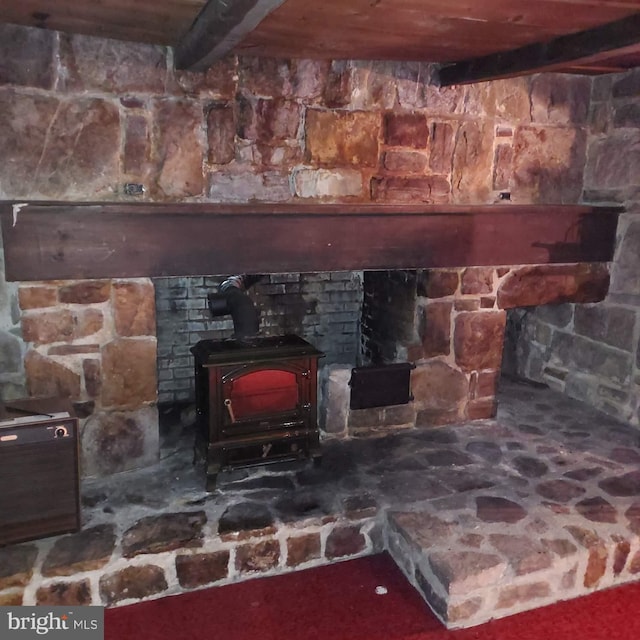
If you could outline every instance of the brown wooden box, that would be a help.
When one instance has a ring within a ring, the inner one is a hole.
[[[26,540],[40,538],[78,530],[80,526],[79,485],[78,474],[78,421],[67,403],[56,399],[27,399],[8,403],[0,414],[0,546]]]

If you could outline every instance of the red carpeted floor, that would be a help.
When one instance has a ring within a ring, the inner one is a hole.
[[[280,576],[252,580],[128,606],[107,609],[105,613],[105,640],[433,640],[637,640],[640,636],[640,584],[636,583],[494,621],[469,629],[448,632],[433,615],[417,593],[405,579],[388,555],[383,554]],[[386,587],[387,594],[376,594],[377,586]]]

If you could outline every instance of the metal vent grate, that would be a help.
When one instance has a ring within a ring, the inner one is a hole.
[[[353,368],[349,384],[351,388],[350,409],[358,409],[395,405],[406,404],[413,399],[410,388],[410,372],[416,366],[411,363],[396,363],[385,365],[359,367]]]

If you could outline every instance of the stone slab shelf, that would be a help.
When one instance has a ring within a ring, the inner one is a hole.
[[[7,281],[212,275],[235,273],[266,273],[438,268],[491,265],[608,262],[613,256],[619,207],[576,205],[420,205],[320,204],[310,205],[274,204],[148,203],[0,202]]]

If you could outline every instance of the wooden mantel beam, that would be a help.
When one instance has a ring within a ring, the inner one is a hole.
[[[458,62],[440,69],[439,76],[441,86],[458,85],[491,80],[544,71],[561,70],[568,67],[575,68],[584,65],[591,66],[609,57],[640,51],[640,12],[626,18],[584,31],[559,37],[546,43],[537,43],[506,51]]]
[[[282,4],[285,0],[209,0],[196,19],[189,30],[176,46],[174,56],[176,69],[195,71],[206,71],[214,61],[224,56],[234,47],[270,13]]]
[[[352,205],[218,204],[32,203],[25,205],[0,202],[6,277],[7,281],[214,275],[241,273],[314,272],[588,262],[607,262],[613,258],[617,219],[622,207],[595,207],[583,205]]]

